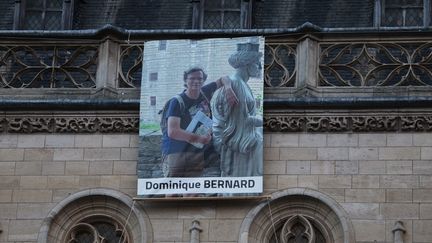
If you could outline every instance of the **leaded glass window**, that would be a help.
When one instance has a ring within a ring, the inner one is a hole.
[[[14,29],[40,30],[53,30],[70,29],[72,17],[73,16],[72,12],[74,0],[15,0],[15,6],[16,10],[14,20]]]
[[[424,26],[424,19],[425,7],[429,5],[424,3],[429,0],[382,0],[382,8],[381,25],[391,27],[416,26]]]
[[[246,0],[201,0],[194,5],[193,28],[212,29],[229,29],[250,28],[251,22],[252,0],[244,1]]]
[[[68,236],[66,243],[129,243],[128,234],[124,231],[122,226],[118,223],[112,220],[106,220],[101,221],[99,220],[86,222],[82,222],[77,224],[69,231]]]

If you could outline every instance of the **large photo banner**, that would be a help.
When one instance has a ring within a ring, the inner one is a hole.
[[[223,38],[192,40],[163,40],[146,42],[144,48],[140,106],[140,116],[138,169],[138,184],[137,195],[141,197],[198,197],[252,196],[262,194],[263,186],[262,174],[263,170],[263,69],[264,37]]]

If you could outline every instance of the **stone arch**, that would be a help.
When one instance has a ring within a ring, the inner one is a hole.
[[[327,242],[342,243],[355,243],[354,229],[348,216],[344,209],[332,198],[316,190],[304,188],[292,188],[273,193],[267,201],[261,203],[250,211],[244,219],[240,228],[239,243],[257,243],[270,242],[270,239],[276,234],[277,230],[282,228],[288,220],[295,218],[309,221],[317,230]]]
[[[127,195],[121,192],[112,189],[98,188],[96,189],[89,189],[77,192],[67,197],[56,205],[50,212],[43,222],[38,235],[38,243],[54,243],[63,242],[69,232],[78,225],[82,225],[84,221],[90,221],[94,218],[105,219],[121,224],[129,238],[129,242],[138,243],[148,243],[152,242],[152,228],[147,214]]]

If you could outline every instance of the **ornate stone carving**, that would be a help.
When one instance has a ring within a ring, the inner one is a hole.
[[[13,133],[26,133],[47,132],[51,132],[50,126],[52,119],[53,118],[30,117],[32,118],[21,117],[19,118],[6,118],[7,128],[8,126],[7,131]]]
[[[432,63],[431,42],[407,43],[399,43],[378,42],[374,43],[320,43],[321,55],[319,69],[319,86],[406,86],[428,86],[432,85],[431,79],[432,75],[430,65]]]
[[[98,132],[103,133],[137,133],[138,131],[139,117],[100,117],[96,116],[90,117],[79,117],[77,114],[77,117],[30,117],[20,117],[22,116],[12,117],[0,118],[0,132],[6,131],[12,133],[90,133],[94,133]]]
[[[85,44],[72,46],[68,45],[44,46],[32,45],[0,45],[0,88],[92,88],[96,87],[96,74],[98,55],[98,46]]]
[[[350,114],[344,115],[328,115],[326,112],[321,115],[298,115],[267,114],[264,120],[264,128],[269,132],[403,132],[407,131],[414,132],[427,132],[432,131],[432,114],[426,113],[423,115],[416,114],[412,115],[407,114],[380,116],[367,114],[367,115]]]

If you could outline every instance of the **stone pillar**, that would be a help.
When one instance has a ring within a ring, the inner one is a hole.
[[[403,236],[406,231],[404,227],[402,222],[401,221],[397,221],[392,231],[394,236],[394,243],[404,243]]]
[[[96,76],[96,88],[116,88],[117,84],[118,77],[119,53],[119,45],[115,42],[109,38],[106,38],[101,44],[99,48],[98,59],[98,64]]]
[[[200,232],[202,232],[202,227],[201,229],[199,221],[195,219],[195,220],[192,221],[192,225],[190,229],[191,238],[190,243],[199,243],[200,241]]]
[[[296,63],[297,75],[297,86],[300,91],[307,92],[306,89],[314,88],[318,86],[318,76],[319,54],[319,49],[318,42],[310,35],[306,35],[299,43],[297,47],[297,59]]]

